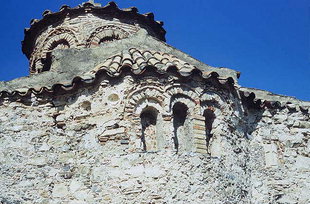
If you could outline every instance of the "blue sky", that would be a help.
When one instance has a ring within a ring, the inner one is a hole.
[[[300,99],[310,101],[310,55],[309,51],[310,39],[310,12],[308,0],[116,0],[115,2],[122,8],[136,6],[141,13],[154,12],[156,20],[164,21],[167,34],[167,43],[212,66],[227,67],[242,72],[239,84],[242,86],[263,89],[279,94],[294,96]],[[1,62],[0,73],[0,80],[4,81],[28,75],[28,61],[21,51],[21,42],[23,38],[23,31],[25,27],[29,27],[29,23],[32,18],[41,19],[42,12],[46,9],[57,11],[64,4],[75,6],[84,1],[76,0],[46,0],[16,1],[10,0],[4,2],[0,9],[2,20],[0,24],[2,29],[0,41],[2,47],[0,58]],[[104,5],[109,1],[96,1]]]

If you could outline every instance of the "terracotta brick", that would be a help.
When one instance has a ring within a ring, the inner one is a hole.
[[[193,128],[197,130],[204,130],[205,132],[205,127],[203,126],[198,125],[194,125],[194,127]]]

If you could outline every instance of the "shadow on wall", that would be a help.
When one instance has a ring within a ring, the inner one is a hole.
[[[141,140],[143,145],[143,151],[156,151],[157,147],[156,130],[156,126],[158,114],[158,112],[155,108],[151,107],[148,107],[144,109],[140,116],[141,120],[142,132]],[[147,140],[145,139],[147,136]]]
[[[185,104],[178,102],[173,106],[173,121],[174,131],[174,135],[173,139],[175,148],[178,154],[179,148],[179,140],[181,140],[185,147],[185,140],[188,140],[188,135],[184,135],[186,126],[185,124],[187,116],[188,108]]]
[[[192,122],[191,122],[193,118],[189,116],[189,110],[188,106],[181,102],[178,102],[173,105],[172,111],[173,121],[173,138],[174,148],[176,151],[176,153],[186,151],[186,152],[193,151],[194,146],[197,145],[194,141],[192,129],[192,126],[197,126]],[[158,127],[160,124],[158,120],[160,115],[158,110],[151,106],[149,106],[144,109],[140,115],[140,120],[142,131],[141,140],[143,147],[143,151],[150,151],[150,152],[158,150],[158,137],[159,131]],[[206,109],[203,113],[202,120],[200,126],[201,135],[203,142],[198,145],[204,145],[204,147],[207,151],[210,145],[210,141],[212,137],[212,127],[213,123],[216,118],[214,111],[210,109]]]
[[[216,117],[215,116],[214,112],[212,110],[208,109],[207,108],[204,112],[203,116],[205,117],[205,128],[206,140],[206,144],[208,148],[210,144],[210,141],[213,135],[211,134],[212,126],[213,123]]]

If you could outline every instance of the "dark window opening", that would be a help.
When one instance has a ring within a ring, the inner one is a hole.
[[[106,42],[111,42],[115,40],[119,40],[120,39],[119,36],[113,35],[112,36],[108,36],[104,37],[100,40],[98,44],[102,44]]]
[[[184,125],[187,115],[188,108],[185,104],[178,102],[173,107],[173,117],[174,133],[174,137],[173,137],[175,148],[178,153],[179,150],[179,146],[178,129]]]
[[[40,71],[39,69],[38,72],[40,72],[49,71],[51,67],[52,61],[51,52],[49,52],[46,54],[46,58],[45,59],[41,59],[41,62],[43,66]]]
[[[60,49],[65,49],[70,48],[70,46],[67,40],[63,39],[57,41],[55,41],[52,43],[48,49],[48,53],[47,51],[45,58],[41,58],[41,67],[37,67],[37,65],[34,66],[36,66],[35,68],[40,74],[40,72],[49,71],[51,67],[52,60],[51,57],[51,53],[53,50]]]
[[[211,139],[213,135],[211,133],[213,123],[215,119],[215,115],[213,111],[211,110],[205,110],[203,116],[204,114],[205,120],[205,124],[206,140],[206,144],[208,148],[209,146],[209,144]]]
[[[148,107],[142,112],[140,116],[141,120],[142,132],[141,140],[143,145],[143,151],[147,151],[147,149],[153,149],[156,144],[156,130],[157,117],[158,113],[156,109],[151,107]],[[145,140],[147,139],[148,141]]]

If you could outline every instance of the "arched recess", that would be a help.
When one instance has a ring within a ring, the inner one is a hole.
[[[173,137],[174,147],[177,152],[188,152],[193,150],[193,139],[191,135],[193,130],[191,122],[193,114],[194,114],[195,110],[195,103],[193,99],[183,94],[175,94],[177,95],[173,95],[170,99],[170,104],[169,106],[172,113],[173,123]]]
[[[205,125],[206,142],[207,149],[207,151],[210,143],[210,141],[213,135],[212,129],[213,123],[216,118],[216,117],[212,109],[205,109],[204,113],[203,113]]]
[[[202,105],[202,114],[204,110],[206,105],[209,104],[213,104],[218,106],[218,108],[223,109],[227,109],[227,104],[224,99],[219,93],[212,91],[206,91],[202,93],[199,98]]]
[[[107,25],[98,28],[91,34],[87,41],[87,47],[94,47],[104,43],[109,42],[116,40],[120,40],[121,39],[126,38],[129,36],[129,32],[128,32],[121,28],[117,26],[113,25]]]
[[[190,138],[188,134],[185,134],[189,131],[187,131],[188,125],[186,124],[187,120],[188,112],[188,107],[184,104],[180,102],[178,102],[173,105],[173,121],[174,135],[173,139],[174,143],[174,147],[177,152],[179,152],[179,150],[183,150],[185,151],[189,149],[190,149],[190,147],[186,147],[190,144]]]
[[[158,130],[157,126],[158,120],[158,110],[151,106],[147,106],[149,107],[144,108],[141,113],[140,116],[140,121],[142,130],[141,131],[141,137],[142,147],[143,151],[155,151],[158,149],[157,146],[157,138]]]
[[[196,101],[199,101],[199,95],[195,90],[190,87],[186,85],[181,84],[177,84],[175,85],[169,86],[165,88],[165,93],[166,93],[170,96],[166,98],[165,104],[169,104],[169,106],[167,106],[167,112],[171,112],[172,105],[174,105],[170,102],[176,101],[172,99],[174,98],[183,98],[187,101],[183,101],[183,103],[185,103],[189,108],[190,106],[195,107],[196,105]],[[196,110],[191,110],[191,113],[196,112]]]
[[[57,40],[55,39],[54,41],[50,42],[49,41],[49,45],[47,49],[45,50],[49,51],[57,49],[66,49],[70,48],[70,44],[68,40],[63,38],[61,38]],[[59,37],[61,37],[60,35]]]
[[[150,102],[154,101],[153,102],[158,104],[158,106],[162,107],[164,106],[164,102],[166,97],[164,92],[160,87],[152,86],[146,86],[136,89],[127,95],[126,100],[127,98],[127,101],[125,113],[136,113],[140,111],[141,112],[141,108],[139,104],[142,104],[142,101],[148,100]]]
[[[45,39],[40,43],[36,46],[37,48],[32,55],[32,58],[30,62],[31,72],[37,72],[48,71],[50,67],[51,60],[49,54],[50,56],[51,51],[58,49],[64,49],[73,48],[78,46],[78,41],[74,32],[69,29],[63,28],[57,28],[49,33]]]
[[[125,115],[124,119],[129,121],[130,127],[127,132],[128,136],[132,142],[136,139],[136,145],[138,149],[145,151],[153,151],[160,150],[164,145],[165,141],[164,137],[162,133],[163,129],[162,127],[163,121],[163,102],[165,97],[163,91],[157,87],[147,86],[139,89],[133,92],[127,96],[127,103],[125,107]]]
[[[71,30],[67,28],[58,28],[50,32],[43,42],[43,47],[42,45],[43,51],[46,51],[51,50],[57,48],[57,45],[63,44],[65,47],[66,48],[75,47],[78,45],[78,41],[75,33]]]
[[[219,93],[208,91],[201,94],[200,99],[201,97],[200,106],[200,117],[197,117],[194,122],[195,124],[196,130],[194,135],[195,139],[196,149],[197,150],[204,153],[210,153],[210,147],[213,143],[217,143],[221,140],[220,135],[222,130],[220,126],[218,126],[221,122],[225,121],[225,117],[222,113],[228,110],[227,105],[224,101],[223,97]],[[221,151],[219,149],[215,151]]]
[[[173,106],[177,103],[182,103],[187,106],[191,114],[194,114],[196,106],[195,100],[194,99],[187,95],[181,94],[183,93],[180,93],[170,96],[169,108],[169,112],[171,112],[173,110]]]

